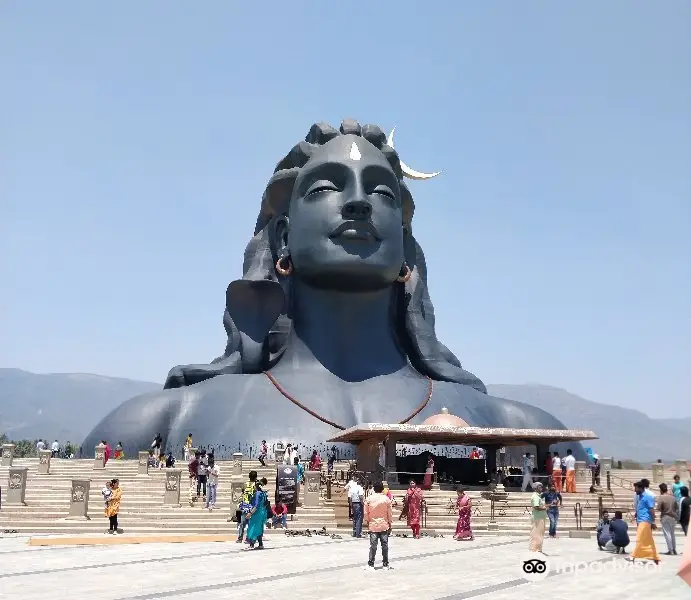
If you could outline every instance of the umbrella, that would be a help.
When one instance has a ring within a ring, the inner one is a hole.
[[[680,567],[678,572],[678,576],[682,578],[690,587],[691,585],[691,536],[687,536],[686,539]]]

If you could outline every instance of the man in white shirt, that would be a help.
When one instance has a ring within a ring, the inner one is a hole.
[[[552,478],[556,491],[560,493],[562,490],[562,462],[558,452],[554,452],[554,455],[552,459]]]
[[[284,461],[283,461],[285,465],[294,465],[295,452],[291,444],[287,444],[287,445],[284,456]]]
[[[216,508],[216,503],[218,483],[220,473],[220,469],[213,459],[211,459],[207,468],[207,497],[206,508],[211,511]]]
[[[363,505],[365,497],[365,491],[359,482],[355,479],[351,479],[346,487],[348,491],[349,504],[352,508],[353,528],[353,537],[359,538],[362,537],[362,527],[364,514],[363,511]]]
[[[60,445],[57,439],[52,443],[51,452],[51,456],[54,458],[58,457],[60,448]]]
[[[43,440],[41,439],[39,439],[37,443],[36,448],[37,451],[44,450],[46,446]]]
[[[571,449],[567,449],[567,456],[563,458],[563,463],[566,467],[565,493],[576,493],[575,472],[575,466],[576,460],[572,453]]]
[[[532,470],[534,466],[533,459],[528,451],[523,458],[523,479],[521,491],[526,492],[528,485],[532,485]]]

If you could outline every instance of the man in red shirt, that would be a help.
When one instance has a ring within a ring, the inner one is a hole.
[[[283,529],[287,529],[287,515],[288,509],[287,505],[283,504],[279,498],[276,503],[272,508],[272,524],[274,528],[280,523]]]

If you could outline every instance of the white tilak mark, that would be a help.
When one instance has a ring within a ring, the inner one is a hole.
[[[359,161],[361,158],[361,154],[357,145],[354,141],[351,147],[349,156],[351,160]]]

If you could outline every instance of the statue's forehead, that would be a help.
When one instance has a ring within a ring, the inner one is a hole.
[[[367,140],[357,135],[340,135],[315,150],[306,166],[308,170],[314,164],[329,162],[338,162],[346,164],[352,167],[363,167],[368,165],[377,164],[390,169],[390,165],[382,152]]]

